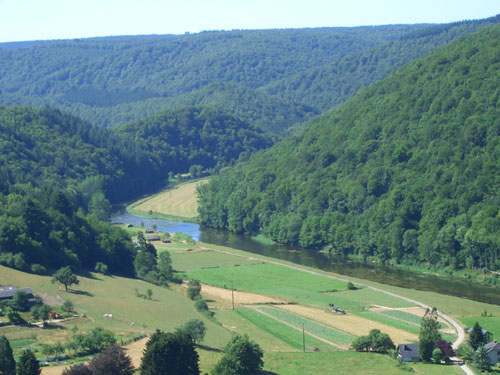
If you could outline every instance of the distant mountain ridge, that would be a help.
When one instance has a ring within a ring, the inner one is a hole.
[[[29,104],[38,106],[48,104],[80,116],[99,126],[114,126],[124,122],[114,120],[113,107],[130,105],[128,121],[137,120],[167,108],[164,103],[203,88],[208,85],[220,83],[231,83],[252,90],[268,83],[329,62],[345,55],[396,39],[406,32],[425,27],[422,25],[395,25],[375,27],[214,32],[177,36],[147,36],[74,40],[37,44],[27,48],[0,50],[0,104],[9,105]],[[225,86],[229,96],[235,86]],[[301,107],[293,103],[286,104],[300,111]],[[250,99],[244,104],[250,106]],[[242,112],[235,108],[234,113]],[[268,115],[263,114],[264,122]]]

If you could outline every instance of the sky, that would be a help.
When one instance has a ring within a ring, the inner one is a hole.
[[[444,23],[469,19],[480,19],[500,14],[500,0],[174,0],[0,0],[0,42],[55,39],[67,39],[117,35],[180,34],[187,32],[194,33],[206,30],[260,29],[351,26],[418,23]]]

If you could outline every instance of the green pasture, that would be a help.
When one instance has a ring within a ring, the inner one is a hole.
[[[457,366],[452,366],[416,363],[404,365],[399,365],[398,361],[393,359],[386,355],[371,353],[365,353],[341,351],[333,353],[309,352],[305,353],[297,352],[291,353],[269,352],[265,353],[264,358],[264,369],[271,374],[286,375],[323,374],[346,375],[360,374],[367,375],[399,375],[404,374],[427,375],[456,375],[463,374],[462,370]]]
[[[298,349],[292,346],[252,323],[249,319],[245,318],[245,313],[240,313],[241,310],[237,309],[238,310],[221,310],[216,312],[215,317],[224,324],[226,328],[241,334],[247,334],[253,340],[258,343],[264,351],[294,351]],[[249,314],[252,314],[251,310]]]
[[[232,267],[236,266],[257,264],[262,262],[238,257],[208,250],[204,250],[200,251],[196,251],[192,252],[180,251],[172,253],[171,254],[173,265],[176,271],[183,272],[200,269]],[[169,252],[170,248],[168,248]]]
[[[303,337],[302,332],[279,322],[254,310],[248,309],[240,309],[235,312],[253,324],[254,326],[263,331],[268,333],[278,339],[284,342],[296,350],[303,350]],[[326,351],[330,352],[340,350],[333,346],[316,339],[306,334],[306,350],[310,351],[316,348],[322,351]]]
[[[176,291],[156,286],[140,280],[121,277],[92,274],[85,276],[79,276],[80,283],[73,292],[67,293],[50,282],[50,277],[25,273],[4,267],[0,267],[0,284],[10,284],[20,287],[30,287],[34,293],[42,292],[54,297],[58,296],[63,300],[72,300],[76,311],[85,317],[81,319],[59,323],[51,329],[16,327],[7,326],[0,328],[0,334],[5,334],[8,339],[26,339],[36,335],[39,341],[46,342],[61,341],[70,335],[70,329],[76,324],[80,332],[88,331],[98,326],[103,327],[123,336],[129,336],[152,333],[157,328],[166,331],[172,330],[190,318],[198,318],[204,321],[208,329],[204,343],[210,347],[222,348],[230,337],[230,333],[219,325],[212,322],[196,311],[193,301]],[[141,294],[150,288],[153,292],[152,301],[134,296],[136,287]],[[104,314],[113,314],[112,318],[104,318]]]
[[[206,269],[190,270],[186,272],[187,277],[197,279],[204,283],[220,287],[230,287],[232,284],[236,290],[242,290],[254,292],[271,296],[284,298],[295,301],[301,301],[324,306],[328,306],[330,298],[325,292],[347,288],[347,284],[341,281],[329,279],[323,277],[302,272],[277,265],[269,264],[264,264],[266,263],[236,267],[225,267]]]
[[[350,345],[356,337],[334,329],[299,316],[295,314],[269,306],[262,306],[257,309],[262,311],[299,329],[303,327],[308,332],[327,340],[340,345]]]

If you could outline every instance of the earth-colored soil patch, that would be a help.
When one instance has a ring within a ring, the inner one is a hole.
[[[410,333],[354,315],[349,313],[345,315],[336,314],[322,310],[300,305],[281,305],[279,308],[318,322],[355,336],[359,336],[368,335],[371,329],[378,329],[384,333],[386,333],[391,337],[395,344],[409,342],[417,341],[418,337]]]
[[[258,294],[248,292],[234,291],[234,298],[235,304],[243,305],[248,304],[267,304],[265,303],[281,304],[286,303],[286,301]],[[231,289],[226,289],[203,284],[202,287],[202,294],[211,297],[215,299],[221,299],[225,301],[232,301],[232,293]]]
[[[127,355],[131,356],[133,366],[136,368],[140,366],[143,353],[146,344],[148,340],[148,338],[144,338],[142,339],[134,342],[125,347]]]
[[[180,185],[178,188],[166,191],[155,196],[134,207],[135,210],[146,212],[152,211],[156,213],[175,216],[192,218],[197,217],[198,199],[196,192],[197,185],[198,186],[208,182],[208,179],[205,179]]]

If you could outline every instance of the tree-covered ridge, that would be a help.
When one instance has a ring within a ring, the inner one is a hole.
[[[133,107],[127,113],[139,112],[127,120],[134,120],[151,115],[169,107],[163,107],[165,102],[215,83],[231,83],[243,86],[249,90],[338,59],[350,53],[354,53],[397,38],[407,32],[423,28],[425,25],[394,25],[376,27],[210,32],[191,35],[107,38],[100,38],[41,43],[26,48],[0,49],[0,104],[13,105],[26,104],[40,106],[48,104],[70,112],[100,126],[118,125],[122,123],[120,115],[124,107]],[[259,112],[258,106],[252,107],[251,97],[247,94],[246,106],[251,107],[251,112]],[[233,113],[241,113],[242,105],[229,109]],[[264,111],[263,125],[273,117]]]
[[[207,108],[189,107],[181,110],[161,112],[151,117],[127,124],[117,129],[118,133],[138,144],[144,149],[150,150],[151,156],[160,165],[164,166],[173,172],[186,172],[192,165],[201,165],[203,169],[220,168],[238,159],[242,153],[247,157],[252,153],[260,149],[269,147],[272,143],[271,136],[261,129],[219,110]]]
[[[459,40],[394,72],[386,79],[358,93],[344,105],[314,121],[300,134],[286,139],[270,149],[256,154],[246,163],[241,163],[213,178],[210,183],[201,187],[200,217],[203,224],[239,232],[262,232],[278,242],[296,243],[309,248],[328,247],[335,253],[373,255],[384,261],[390,259],[399,262],[425,262],[453,268],[478,267],[497,269],[500,265],[497,258],[500,247],[500,163],[500,27],[491,27]]]
[[[80,206],[87,208],[94,194],[104,193],[110,201],[117,202],[151,191],[165,183],[170,173],[186,173],[192,165],[200,165],[202,169],[220,168],[238,159],[241,153],[247,156],[252,152],[271,145],[271,138],[261,130],[219,110],[192,108],[161,113],[156,116],[126,125],[117,130],[99,129],[77,118],[49,108],[37,109],[26,107],[0,107],[0,183],[7,187],[16,184],[30,184],[36,187],[48,186],[63,189],[69,188],[77,192]]]
[[[332,108],[344,102],[353,94],[361,88],[366,87],[390,74],[393,70],[433,51],[437,48],[480,29],[500,23],[500,15],[486,19],[477,21],[468,21],[432,26],[410,32],[393,41],[378,46],[345,56],[328,64],[316,67],[289,77],[284,78],[259,88],[259,91],[282,98],[284,100],[294,101],[308,105],[322,112]]]

